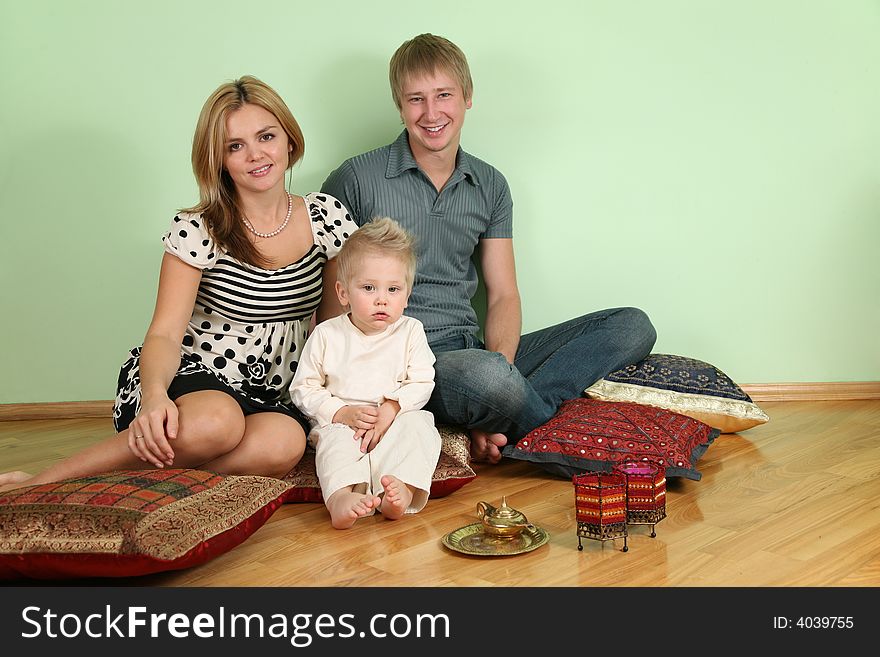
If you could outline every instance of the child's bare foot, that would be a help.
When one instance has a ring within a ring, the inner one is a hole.
[[[412,501],[413,497],[413,492],[406,484],[396,477],[389,475],[385,475],[380,480],[384,489],[384,493],[379,509],[385,518],[394,520],[402,517]]]
[[[470,429],[471,445],[471,457],[473,461],[478,462],[498,463],[502,458],[500,448],[507,444],[507,437],[499,433],[490,434],[479,429]]]
[[[20,471],[12,471],[6,473],[0,474],[0,492],[3,492],[24,486],[28,480],[33,476],[26,472]]]
[[[358,519],[368,515],[380,505],[379,497],[354,492],[348,488],[344,488],[330,495],[326,502],[326,507],[330,513],[332,526],[337,529],[350,529]]]

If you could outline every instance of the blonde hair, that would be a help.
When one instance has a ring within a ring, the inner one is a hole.
[[[244,76],[239,79],[222,84],[205,101],[198,119],[192,146],[192,164],[200,195],[200,204],[182,211],[202,214],[205,224],[216,243],[238,260],[255,265],[267,265],[270,261],[262,255],[248,238],[241,221],[242,213],[234,183],[224,167],[224,157],[226,150],[226,122],[229,114],[248,104],[256,105],[273,114],[286,134],[292,148],[286,169],[290,168],[303,157],[304,141],[301,129],[290,110],[275,90],[254,76]]]
[[[376,218],[354,231],[341,248],[336,258],[337,266],[337,280],[346,286],[353,278],[362,258],[367,255],[378,255],[398,258],[405,265],[407,291],[412,290],[416,267],[415,238],[394,220],[388,217]]]
[[[434,75],[438,69],[444,70],[454,77],[462,89],[465,100],[471,100],[473,91],[473,84],[468,64],[464,53],[453,43],[447,39],[426,32],[403,43],[393,55],[390,62],[389,78],[393,98],[398,110],[402,109],[404,88],[408,78],[415,76]]]

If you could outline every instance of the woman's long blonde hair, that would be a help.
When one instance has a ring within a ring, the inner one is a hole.
[[[244,76],[236,80],[222,84],[207,99],[202,108],[194,134],[192,150],[192,166],[199,187],[200,201],[197,206],[182,211],[200,213],[214,241],[237,260],[259,266],[266,266],[271,262],[259,252],[247,236],[241,218],[243,214],[233,180],[223,166],[227,138],[226,121],[230,113],[248,104],[259,106],[274,115],[285,132],[292,148],[286,169],[290,168],[303,157],[304,141],[301,129],[288,107],[274,89],[253,76]]]

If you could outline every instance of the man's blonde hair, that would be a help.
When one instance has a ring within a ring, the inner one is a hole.
[[[466,101],[472,98],[473,84],[468,64],[465,55],[454,43],[443,37],[425,33],[403,43],[392,56],[390,63],[389,77],[393,98],[399,111],[402,110],[404,87],[409,77],[414,77],[434,75],[438,69],[447,72],[457,81],[461,88]]]
[[[353,278],[362,258],[367,255],[377,255],[398,258],[405,265],[407,291],[412,290],[416,267],[415,241],[412,235],[390,217],[374,218],[374,219],[355,231],[342,246],[337,256],[337,280],[346,286]]]

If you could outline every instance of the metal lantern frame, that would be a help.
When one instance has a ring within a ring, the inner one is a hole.
[[[582,538],[604,541],[624,538],[623,552],[628,552],[627,507],[626,503],[627,491],[627,480],[623,474],[589,471],[583,474],[573,476],[572,480],[575,488],[575,502],[577,523],[578,551],[583,550]]]
[[[626,461],[616,465],[612,468],[613,472],[624,477],[626,482],[627,525],[651,525],[651,538],[656,537],[655,525],[666,517],[666,482],[665,471],[655,464],[643,461]]]

